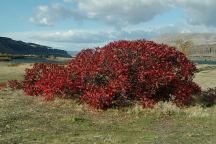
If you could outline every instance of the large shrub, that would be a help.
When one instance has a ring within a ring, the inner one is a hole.
[[[197,67],[187,59],[183,53],[176,51],[176,49],[162,44],[157,44],[151,41],[138,40],[136,41],[119,41],[110,43],[102,48],[88,49],[82,51],[65,66],[61,66],[52,64],[36,64],[32,69],[27,69],[23,86],[24,91],[29,95],[43,95],[46,100],[52,99],[56,95],[63,97],[79,93],[81,101],[88,104],[93,107],[102,109],[117,106],[127,105],[136,102],[140,102],[145,107],[152,107],[157,101],[172,101],[180,106],[183,105],[190,104],[191,100],[191,95],[201,90],[195,83],[191,82]]]
[[[135,41],[121,41],[113,42],[101,48],[91,49],[84,50],[77,55],[77,57],[68,64],[69,71],[77,78],[81,81],[82,93],[81,100],[96,108],[105,108],[123,104],[128,104],[128,102],[133,102],[140,101],[144,107],[150,107],[159,101],[167,101],[171,100],[180,106],[190,103],[192,94],[200,91],[200,88],[194,83],[192,81],[196,68],[194,64],[187,59],[183,53],[176,51],[176,49],[162,44],[157,44],[151,41],[139,40]]]

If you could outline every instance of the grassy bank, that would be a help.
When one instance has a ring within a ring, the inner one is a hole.
[[[23,58],[26,56],[22,55],[18,55],[6,54],[0,54],[0,61],[9,61],[13,59],[19,58]]]

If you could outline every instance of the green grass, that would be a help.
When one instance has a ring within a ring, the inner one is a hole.
[[[187,108],[179,110],[174,107],[160,106],[160,109],[148,110],[149,109],[143,110],[138,108],[113,109],[105,111],[98,111],[89,109],[89,108],[71,100],[63,100],[57,99],[50,102],[43,102],[40,98],[24,96],[22,91],[5,90],[5,91],[0,92],[0,143],[78,143],[76,144],[85,143],[129,143],[170,143],[174,144],[183,143],[201,143],[214,143],[216,140],[216,127],[215,123],[216,119],[216,108],[214,107],[207,109],[197,109]],[[208,115],[200,115],[201,111],[208,113]],[[192,113],[198,113],[195,115]],[[171,109],[172,113],[169,112]]]

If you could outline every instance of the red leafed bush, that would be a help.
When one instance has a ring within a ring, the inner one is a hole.
[[[47,68],[50,65],[43,63],[38,63],[34,64],[33,68],[27,69],[26,70],[25,76],[24,76],[25,78],[23,82],[22,81],[23,85],[23,89],[26,94],[32,96],[36,96],[42,94],[42,91],[36,86],[36,82],[39,81],[43,73]]]
[[[71,61],[68,65],[68,70],[76,76],[81,81],[82,93],[81,100],[96,108],[106,108],[111,107],[117,102],[124,103],[129,101],[132,102],[140,101],[144,107],[152,107],[157,101],[166,101],[171,100],[178,105],[183,105],[191,103],[191,94],[201,91],[200,90],[199,86],[192,82],[193,75],[196,70],[195,65],[187,59],[183,53],[176,51],[175,48],[165,45],[143,40],[138,40],[136,41],[121,41],[113,42],[101,48],[91,49],[84,50],[78,54],[76,58]]]
[[[51,99],[56,95],[61,96],[59,97],[63,98],[68,95],[76,93],[76,83],[71,79],[71,75],[70,74],[64,66],[63,66],[51,64],[47,66],[47,67],[43,72],[40,78],[35,84],[35,86],[41,90],[46,101]]]
[[[157,44],[151,41],[139,40],[134,41],[119,41],[110,43],[102,48],[88,49],[82,51],[65,66],[61,66],[53,64],[36,64],[30,69],[26,70],[25,80],[22,83],[24,91],[29,95],[42,95],[46,100],[50,100],[56,95],[62,97],[62,98],[69,95],[73,98],[73,94],[79,94],[82,102],[88,104],[93,107],[102,109],[117,106],[127,105],[136,102],[140,102],[145,107],[152,107],[159,101],[172,101],[180,106],[190,104],[191,100],[191,95],[200,91],[199,86],[192,82],[192,79],[196,70],[195,65],[187,59],[183,53],[176,51],[176,49],[162,44]]]
[[[41,95],[43,95],[45,100],[49,100],[53,98],[56,94],[57,95],[63,98],[64,97],[71,94],[76,92],[76,82],[73,82],[73,79],[70,77],[72,76],[64,66],[59,65],[55,64],[50,64],[41,63],[33,65],[33,68],[29,69],[26,70],[25,80],[23,82],[23,88],[26,93],[26,94],[34,96]]]
[[[7,84],[8,86],[9,87],[13,89],[22,89],[22,83],[16,80],[9,80]]]
[[[0,91],[5,89],[6,85],[5,83],[0,83]]]

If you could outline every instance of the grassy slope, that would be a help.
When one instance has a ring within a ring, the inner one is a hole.
[[[0,92],[0,143],[109,143],[173,143],[215,143],[216,139],[216,127],[215,123],[216,119],[216,106],[208,109],[202,109],[198,107],[193,107],[180,110],[178,108],[167,106],[162,106],[157,109],[149,110],[142,110],[139,108],[116,110],[109,110],[104,112],[89,110],[87,106],[80,105],[70,100],[57,100],[45,103],[40,98],[24,96],[23,91],[16,91],[6,90]],[[18,67],[9,67],[6,65],[1,65],[0,73],[1,81],[17,77],[22,78],[23,71],[21,70],[28,65],[19,65]],[[15,71],[10,75],[11,68]],[[2,67],[5,67],[4,71],[2,71]]]

